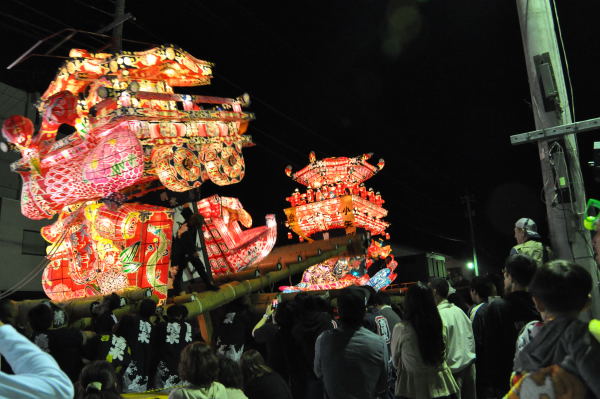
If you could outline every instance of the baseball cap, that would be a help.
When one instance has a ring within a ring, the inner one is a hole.
[[[528,237],[537,238],[541,237],[540,236],[537,230],[537,226],[535,222],[530,218],[521,218],[515,223],[515,227],[518,228],[523,229],[526,233]]]

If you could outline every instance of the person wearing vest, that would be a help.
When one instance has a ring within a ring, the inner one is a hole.
[[[517,243],[510,251],[510,255],[521,254],[527,255],[535,260],[538,266],[540,266],[552,259],[552,252],[550,248],[542,242],[541,236],[538,232],[536,223],[530,218],[521,218],[515,223],[514,232],[514,236]]]

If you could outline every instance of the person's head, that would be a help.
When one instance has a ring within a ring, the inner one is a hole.
[[[114,293],[111,294],[104,297],[101,305],[104,309],[112,312],[112,311],[121,307],[121,297],[118,295]]]
[[[589,295],[592,288],[592,279],[589,273],[582,267],[576,264],[563,260],[556,260],[545,264],[537,270],[529,286],[529,290],[538,309],[542,313],[554,315],[576,315],[585,307],[589,300]]]
[[[487,301],[494,291],[495,291],[493,282],[486,277],[480,276],[476,276],[471,280],[470,287],[470,297],[474,304],[479,304]]]
[[[231,359],[224,356],[218,356],[219,366],[219,372],[217,380],[227,388],[243,389],[243,376],[241,366],[235,361]]]
[[[443,329],[442,322],[433,295],[432,289],[423,283],[419,282],[410,287],[407,292],[404,302],[404,319],[409,322],[416,332],[418,347],[423,359],[426,364],[437,366],[442,362],[444,358],[445,346],[443,338]]]
[[[521,244],[525,242],[529,239],[539,239],[540,237],[538,232],[536,223],[530,218],[522,218],[517,220],[514,227],[514,237],[518,244]]]
[[[187,381],[196,386],[201,387],[208,387],[216,380],[219,374],[219,360],[213,350],[205,342],[194,342],[187,345],[182,351],[180,356],[180,360],[178,368],[179,375],[183,380]]]
[[[171,306],[167,309],[167,318],[170,322],[179,321],[184,321],[188,314],[187,308],[183,305],[176,304]]]
[[[255,378],[260,377],[264,375],[272,373],[272,369],[266,365],[264,359],[260,353],[257,350],[251,349],[242,354],[241,361],[241,366],[245,383],[249,382]]]
[[[122,337],[126,338],[130,343],[133,340],[137,340],[138,329],[137,322],[134,316],[128,314],[124,315],[114,327],[113,329],[115,334]]]
[[[111,334],[116,323],[113,314],[110,312],[106,311],[92,318],[92,326],[94,331],[99,334]]]
[[[372,302],[373,306],[381,307],[384,306],[391,306],[391,301],[390,297],[387,293],[380,291],[373,295],[372,298]]]
[[[287,329],[291,329],[294,323],[294,302],[290,301],[284,301],[279,303],[273,317],[274,322],[282,328]]]
[[[143,299],[140,303],[139,307],[139,311],[140,317],[144,320],[148,320],[151,316],[155,315],[157,306],[155,302],[153,300],[149,299]]]
[[[33,331],[38,332],[44,332],[48,330],[52,325],[54,315],[53,311],[48,304],[42,303],[37,305],[30,309],[28,313],[28,317],[29,323]]]
[[[77,384],[77,399],[111,399],[122,398],[119,394],[120,391],[119,380],[112,365],[106,361],[94,361],[82,368]]]
[[[337,297],[338,314],[339,313],[341,323],[347,327],[359,329],[361,327],[366,311],[366,302],[364,293],[357,289],[352,287],[342,289]]]
[[[434,298],[436,303],[439,303],[444,300],[448,298],[450,287],[448,281],[443,278],[436,277],[429,280],[429,285],[433,292]]]
[[[532,258],[523,254],[515,254],[508,257],[504,266],[504,290],[505,294],[518,291],[525,291],[537,269],[537,262]]]
[[[5,324],[16,325],[16,322],[18,314],[18,307],[14,301],[9,299],[0,299],[0,321]]]

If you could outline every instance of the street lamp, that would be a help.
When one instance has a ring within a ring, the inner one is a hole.
[[[473,262],[468,262],[466,265],[467,269],[471,270],[475,269],[473,268],[475,267]]]

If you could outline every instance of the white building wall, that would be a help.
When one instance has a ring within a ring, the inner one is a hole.
[[[10,163],[20,158],[20,154],[13,152],[4,153],[0,151],[0,291],[9,289],[29,275],[44,259],[41,255],[30,255],[43,249],[43,239],[32,232],[38,233],[41,227],[50,223],[50,220],[36,221],[25,218],[20,212],[20,199],[21,179],[19,175],[10,171]],[[0,82],[0,124],[9,116],[17,114],[24,115],[35,121],[36,111],[33,105],[33,95]],[[41,282],[41,272],[38,272],[29,282],[18,290],[22,291],[42,291]],[[27,238],[23,243],[24,234]]]

